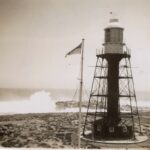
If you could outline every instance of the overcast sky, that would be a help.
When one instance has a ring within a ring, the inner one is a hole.
[[[114,12],[119,19],[121,24],[124,26],[124,41],[132,51],[131,63],[133,67],[133,74],[136,90],[150,90],[150,44],[150,0],[0,0],[0,87],[15,88],[64,88],[73,89],[78,86],[79,69],[80,61],[80,56],[76,55],[65,58],[65,54],[79,44],[82,38],[85,38],[84,81],[86,88],[90,88],[92,81],[94,68],[88,66],[94,66],[96,62],[96,49],[101,48],[104,38],[104,29],[108,22],[110,17],[109,13],[110,11]]]

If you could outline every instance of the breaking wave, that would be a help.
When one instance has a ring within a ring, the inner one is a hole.
[[[8,101],[0,102],[0,113],[6,113],[4,114],[11,113],[41,113],[54,112],[56,107],[55,104],[54,100],[53,102],[50,96],[50,93],[43,90],[44,91],[40,91],[36,92],[29,97],[29,99],[17,101]]]

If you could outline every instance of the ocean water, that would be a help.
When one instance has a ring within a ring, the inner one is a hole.
[[[76,99],[73,95],[75,94],[75,90],[68,90],[60,89],[62,90],[56,89],[58,90],[54,89],[0,89],[0,114],[4,114],[29,113],[42,113],[55,112],[59,112],[59,111],[56,107],[56,102],[59,101],[64,101]]]
[[[79,109],[77,108],[72,108],[74,109],[69,108],[61,109],[57,109],[56,104],[57,101],[67,101],[72,100],[77,101],[78,99],[78,94],[76,90],[58,89],[0,89],[0,114],[4,114],[29,113],[38,113],[57,112],[78,112]],[[137,98],[138,106],[141,108],[148,108],[150,111],[150,93],[148,92],[138,92],[137,94]],[[88,100],[88,92],[84,92],[83,99],[84,100]],[[86,108],[83,108],[82,111],[85,112],[86,112]]]

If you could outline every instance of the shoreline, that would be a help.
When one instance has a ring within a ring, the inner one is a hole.
[[[47,112],[49,111],[43,112],[34,112],[24,113],[18,112],[20,113],[16,112],[9,112],[5,113],[4,111],[4,113],[0,113],[0,116],[15,115],[20,115],[35,114],[47,114],[51,113],[49,114],[57,113],[55,114],[64,113],[79,113],[79,107],[75,107],[61,108],[59,110],[59,106],[58,108],[56,107],[55,111],[51,111]],[[138,107],[139,114],[142,115],[144,113],[148,113],[150,112],[150,108],[148,107]],[[87,108],[83,107],[82,108],[82,113],[87,113]],[[124,110],[120,112],[124,113],[128,113],[130,111],[126,110]],[[90,109],[92,113],[93,112],[94,112],[95,109]]]

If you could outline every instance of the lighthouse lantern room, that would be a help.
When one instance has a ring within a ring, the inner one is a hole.
[[[123,52],[123,45],[124,47],[123,40],[123,29],[120,24],[119,25],[118,19],[110,19],[109,25],[105,28],[105,43],[103,44],[105,48],[105,53],[118,53],[122,54]]]

